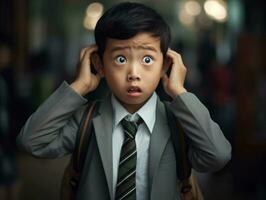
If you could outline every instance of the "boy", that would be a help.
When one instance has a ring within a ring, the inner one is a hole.
[[[92,156],[86,158],[77,194],[77,199],[84,199],[102,200],[109,199],[170,200],[179,199],[180,194],[176,188],[177,178],[175,156],[168,126],[164,107],[154,91],[161,79],[165,90],[173,99],[169,106],[173,113],[178,118],[189,139],[189,158],[193,168],[199,171],[214,171],[223,167],[230,158],[231,146],[223,135],[218,125],[212,121],[207,110],[194,95],[186,91],[183,84],[185,79],[186,69],[179,54],[169,49],[170,37],[169,27],[161,17],[153,10],[139,3],[121,3],[108,10],[99,20],[96,26],[95,33],[96,44],[83,49],[80,54],[80,63],[78,76],[70,86],[65,81],[46,102],[29,118],[18,137],[18,144],[35,156],[55,158],[71,153],[74,148],[76,135],[87,100],[81,97],[96,89],[100,81],[104,77],[112,93],[101,102],[98,115],[93,119],[94,133],[89,145]],[[97,72],[93,74],[90,69],[94,66]],[[166,73],[169,67],[170,73],[169,77]],[[129,125],[131,129],[127,129]]]

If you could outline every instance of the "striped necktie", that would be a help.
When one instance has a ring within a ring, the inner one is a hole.
[[[121,122],[124,132],[125,137],[121,150],[117,182],[116,189],[115,200],[136,200],[136,167],[137,155],[136,148],[135,137],[138,127],[137,123],[128,121],[124,118]]]

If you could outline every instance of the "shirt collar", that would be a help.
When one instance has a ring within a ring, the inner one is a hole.
[[[150,133],[152,133],[155,122],[156,116],[155,114],[156,112],[157,94],[154,92],[152,96],[149,99],[138,111],[133,114],[130,114],[120,103],[112,93],[111,100],[111,102],[113,107],[114,115],[114,127],[118,126],[121,120],[128,115],[129,119],[132,121],[134,121],[140,117],[141,117],[148,128]]]

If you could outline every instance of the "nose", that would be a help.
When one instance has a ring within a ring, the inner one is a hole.
[[[133,81],[140,80],[139,76],[137,76],[133,74],[128,74],[127,79],[129,81]]]
[[[136,63],[134,63],[130,66],[129,67],[129,68],[127,76],[127,80],[130,81],[138,81],[140,80],[139,67]]]

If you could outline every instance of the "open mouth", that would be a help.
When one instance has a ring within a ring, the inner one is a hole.
[[[139,87],[133,86],[131,87],[129,87],[127,91],[127,92],[131,94],[136,93],[141,93],[141,89]]]

